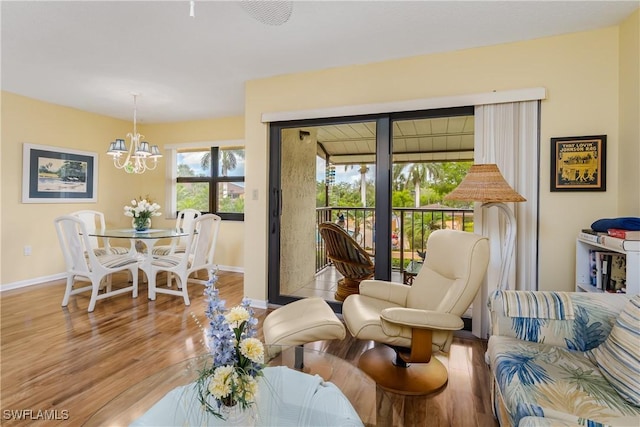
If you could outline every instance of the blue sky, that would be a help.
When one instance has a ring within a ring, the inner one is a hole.
[[[186,164],[193,170],[195,174],[199,174],[203,173],[200,163],[203,153],[201,152],[186,152],[182,153],[177,153],[177,160],[178,164]],[[233,176],[244,176],[245,170],[245,159],[236,156],[237,162],[237,167],[233,171]]]

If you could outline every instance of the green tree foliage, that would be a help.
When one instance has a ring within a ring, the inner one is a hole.
[[[442,195],[438,193],[430,186],[423,190],[420,197],[420,206],[426,206],[439,203],[442,201]]]
[[[442,174],[434,182],[431,187],[438,195],[441,200],[448,194],[456,188],[464,178],[473,163],[471,162],[447,162],[442,164]],[[453,207],[468,207],[472,206],[472,202],[446,201],[442,204]]]
[[[324,181],[317,181],[316,184],[316,207],[323,207],[327,206],[326,193],[325,188],[326,190],[326,182]]]
[[[189,208],[196,209],[205,212],[209,211],[209,183],[177,183],[177,207],[178,211]]]
[[[443,202],[444,197],[456,187],[462,180],[473,162],[444,162],[440,163],[404,164],[394,164],[392,172],[392,207],[415,207],[415,184],[419,185],[420,206],[439,203],[454,207],[470,207],[468,202]],[[331,186],[330,195],[330,200],[325,204],[324,196],[325,192],[325,181],[316,181],[317,207],[328,205],[334,206],[355,207],[361,206],[361,183],[351,183],[339,182]],[[375,206],[375,187],[373,181],[366,181],[366,206]],[[422,180],[417,179],[422,176]]]
[[[205,212],[209,210],[209,183],[178,183],[176,188],[177,194],[177,207],[178,211],[189,208],[199,210]],[[178,164],[178,176],[185,177],[191,177],[196,176],[193,170],[187,164]]]
[[[177,176],[182,177],[192,177],[196,176],[193,170],[186,164],[179,164],[177,170]]]
[[[361,207],[360,190],[360,185],[344,182],[340,182],[332,185],[330,192],[330,200],[333,206],[356,207]]]
[[[221,198],[219,201],[219,207],[218,212],[226,212],[230,213],[239,212],[244,212],[244,198],[232,198],[226,197],[228,198]]]
[[[396,190],[392,192],[392,207],[412,207],[414,203],[414,199],[409,190],[405,189],[400,190]]]

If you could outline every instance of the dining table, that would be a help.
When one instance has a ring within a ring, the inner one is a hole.
[[[173,239],[186,236],[190,233],[181,228],[151,228],[143,231],[139,231],[133,228],[123,229],[106,229],[96,229],[87,233],[91,236],[113,239],[129,239],[131,243],[130,255],[134,255],[140,258],[140,262],[139,269],[143,271],[148,277],[151,271],[151,264],[153,260],[153,248],[158,241],[164,239]],[[141,242],[144,247],[140,248],[135,243]]]

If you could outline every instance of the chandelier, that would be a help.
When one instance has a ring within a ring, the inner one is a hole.
[[[133,132],[127,134],[127,138],[129,138],[131,142],[128,150],[124,139],[118,139],[110,143],[107,154],[113,157],[114,166],[119,169],[123,169],[128,173],[141,174],[148,170],[153,170],[157,167],[158,159],[162,156],[157,145],[150,146],[148,142],[141,140],[145,137],[137,132],[137,109],[136,102],[137,94],[133,94],[134,102]]]

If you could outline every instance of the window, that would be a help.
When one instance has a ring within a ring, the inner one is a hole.
[[[244,198],[245,194],[244,175],[244,164],[245,152],[243,148],[233,147],[213,147],[209,148],[187,149],[178,150],[176,157],[177,168],[176,207],[178,211],[188,208],[214,213],[227,220],[244,220]]]

